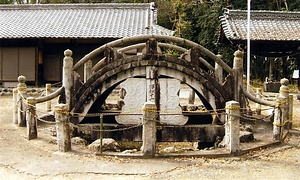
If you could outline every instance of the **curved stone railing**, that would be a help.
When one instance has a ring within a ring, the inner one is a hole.
[[[273,107],[275,107],[276,103],[277,102],[272,101],[268,101],[261,99],[260,99],[255,96],[254,96],[250,93],[245,90],[243,90],[243,92],[245,96],[246,97],[250,100],[254,102],[259,104],[268,106]]]
[[[42,103],[48,101],[49,101],[59,96],[64,91],[64,87],[61,87],[57,89],[57,90],[50,94],[49,95],[37,98],[36,97],[36,102],[38,103]]]
[[[78,68],[82,66],[89,60],[102,53],[108,47],[118,47],[129,44],[130,45],[138,43],[144,41],[144,42],[148,40],[150,38],[154,38],[159,41],[169,41],[171,42],[180,44],[191,48],[196,48],[198,49],[207,56],[214,61],[220,65],[224,70],[230,74],[232,74],[232,69],[219,57],[204,47],[194,42],[181,38],[172,36],[152,35],[146,35],[141,36],[131,37],[119,39],[106,44],[94,50],[85,56],[81,59],[73,66],[73,70],[77,70]],[[92,69],[92,71],[95,71],[100,66],[102,62],[100,60]]]

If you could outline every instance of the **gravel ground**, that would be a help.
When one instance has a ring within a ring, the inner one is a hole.
[[[51,143],[51,136],[46,134],[45,131],[49,127],[44,124],[39,124],[39,139],[30,141],[26,140],[26,128],[18,128],[12,122],[12,96],[0,96],[0,155],[0,179],[93,179],[97,178],[114,179],[191,179],[199,178],[204,179],[286,179],[299,179],[300,173],[300,140],[298,136],[289,136],[283,144],[279,146],[252,152],[246,155],[237,157],[215,158],[166,158],[144,159],[136,159],[112,157],[104,157],[96,156],[92,153],[88,152],[86,148],[82,146],[72,146],[73,151],[68,153],[59,153],[55,144]],[[298,126],[300,118],[300,101],[294,101],[294,119]]]

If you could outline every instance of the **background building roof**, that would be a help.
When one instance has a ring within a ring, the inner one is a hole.
[[[128,3],[105,3],[101,4],[63,4],[11,5],[0,5],[0,39],[27,38],[119,38],[147,34],[173,35],[173,31],[164,28],[156,24],[156,10],[153,3]]]
[[[251,35],[251,41],[268,41],[272,40],[277,41],[300,41],[300,12],[295,12],[273,11],[251,11],[251,21],[250,25]],[[227,39],[231,41],[240,40],[247,40],[247,10],[231,10],[225,9],[223,16],[220,17],[221,23],[222,28]]]

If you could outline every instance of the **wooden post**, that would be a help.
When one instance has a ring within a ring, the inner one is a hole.
[[[225,122],[225,143],[231,154],[235,155],[239,155],[238,154],[240,150],[240,138],[239,140],[240,119],[239,114],[240,116],[240,106],[238,102],[234,101],[228,101],[230,102],[226,102],[226,112],[227,116]]]
[[[65,56],[63,60],[63,79],[62,84],[65,89],[66,103],[71,109],[73,106],[73,90],[72,92],[74,82],[73,75],[73,64],[72,51],[68,49],[64,51],[64,54]]]
[[[49,96],[47,95],[51,94],[51,84],[47,83],[46,86],[46,94],[44,95]],[[46,108],[48,112],[51,111],[51,99],[50,101],[46,101]]]
[[[26,118],[25,103],[22,101],[25,101],[27,97],[27,87],[25,83],[26,81],[26,77],[24,76],[19,76],[18,79],[19,83],[18,84],[17,90],[18,88],[18,95],[17,99],[18,103],[18,126],[21,127],[25,127],[26,125]]]
[[[92,71],[92,61],[91,60],[87,61],[84,65],[84,83],[91,77]]]
[[[71,150],[70,130],[69,121],[69,116],[68,118],[69,112],[69,106],[65,104],[59,104],[55,106],[55,114],[56,124],[57,138],[58,150],[62,152],[66,152]]]
[[[143,120],[142,118],[143,126],[143,132],[142,134],[143,144],[141,149],[144,157],[149,157],[151,158],[155,156],[156,148],[156,120],[157,110],[156,106],[154,102],[146,102],[143,107]]]
[[[234,79],[234,100],[238,102],[239,102],[240,106],[243,107],[244,107],[244,103],[242,98],[240,97],[243,89],[243,58],[244,54],[242,51],[238,50],[234,53],[233,71]]]
[[[260,99],[262,98],[262,88],[256,88],[256,97]],[[260,103],[256,103],[256,113],[257,115],[261,115],[261,104]]]
[[[37,104],[36,98],[30,97],[28,97],[27,100],[27,104],[28,112],[26,114],[27,132],[27,136],[28,140],[36,139],[37,137],[37,128],[36,111],[36,102]]]
[[[18,103],[17,105],[18,101],[18,90],[19,89],[15,88],[13,90],[13,122],[14,124],[18,124]]]

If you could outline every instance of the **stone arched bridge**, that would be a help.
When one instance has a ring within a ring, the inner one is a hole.
[[[126,90],[131,85],[137,86],[142,83],[143,88],[135,88],[134,90],[143,93],[139,99],[140,103],[151,101],[155,102],[159,111],[172,111],[178,109],[178,104],[169,106],[167,101],[173,98],[176,100],[171,103],[177,102],[178,83],[183,83],[189,86],[198,96],[207,110],[217,110],[225,107],[225,102],[232,100],[240,101],[243,106],[242,89],[242,59],[243,53],[238,51],[235,54],[235,59],[237,59],[236,68],[229,67],[221,58],[202,46],[198,44],[182,38],[156,35],[147,35],[120,39],[101,46],[88,54],[80,60],[73,66],[71,56],[71,52],[66,51],[64,61],[64,76],[63,85],[66,91],[67,101],[70,107],[71,112],[75,114],[93,114],[102,112],[101,107],[110,93],[119,85],[127,80],[129,85],[124,88]],[[72,72],[77,70],[84,65],[84,79],[78,78],[78,74]],[[177,124],[182,125],[187,122],[181,118],[178,122],[172,123],[172,120],[165,120],[165,124]],[[73,123],[80,123],[84,121],[85,117],[78,116],[77,118],[72,118]],[[118,121],[125,124],[133,124],[139,120],[124,121],[120,117]],[[122,111],[129,111],[136,107],[126,107],[126,101]],[[96,59],[100,59],[93,67],[89,60]],[[135,54],[127,53],[134,49],[137,50]],[[132,117],[124,116],[124,118],[135,119]],[[174,88],[172,93],[168,87]],[[165,93],[169,97],[163,97]],[[130,91],[125,93],[129,95]]]

